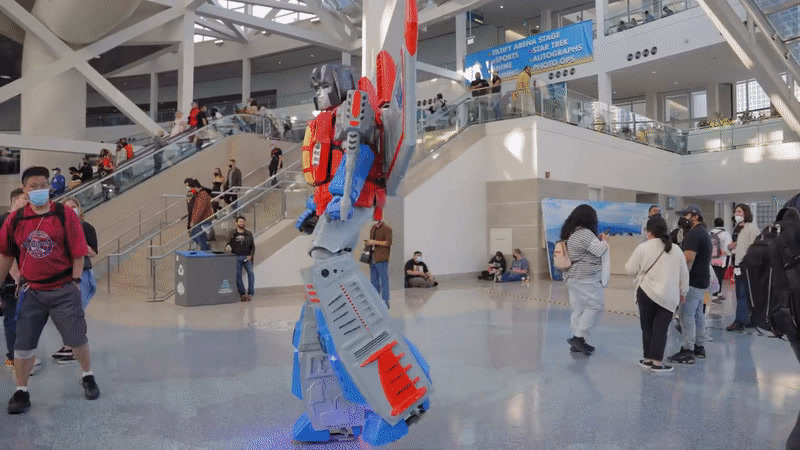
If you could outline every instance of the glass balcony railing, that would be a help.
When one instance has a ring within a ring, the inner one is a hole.
[[[622,11],[609,11],[608,16],[605,20],[605,35],[607,36],[640,26],[645,23],[649,23],[698,6],[696,0],[656,0],[641,8],[629,9]]]
[[[411,162],[413,166],[433,154],[443,145],[470,125],[536,115],[616,137],[678,154],[686,154],[687,144],[686,133],[676,128],[635,114],[625,109],[607,105],[580,93],[563,89],[551,89],[547,87],[485,95],[477,97],[465,96],[424,119],[418,126],[418,144]]]

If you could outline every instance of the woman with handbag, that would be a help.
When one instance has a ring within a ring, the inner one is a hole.
[[[731,264],[734,268],[734,275],[737,301],[736,308],[736,316],[734,322],[725,329],[728,331],[742,331],[747,327],[751,326],[748,294],[749,286],[747,278],[741,271],[739,265],[746,254],[749,248],[760,234],[760,230],[753,222],[754,217],[750,208],[747,204],[742,203],[737,205],[734,211],[734,220],[736,224],[732,237],[732,242],[728,247],[733,253]]]
[[[673,244],[665,220],[660,217],[652,217],[647,221],[646,234],[648,240],[637,247],[626,264],[626,270],[629,275],[636,277],[636,301],[638,305],[642,332],[643,350],[643,359],[639,361],[639,366],[657,373],[669,373],[674,369],[662,363],[667,340],[668,328],[674,312],[689,290],[689,272],[685,257],[680,248]]]
[[[566,242],[567,252],[572,264],[564,274],[564,279],[567,285],[571,312],[570,326],[573,336],[566,341],[571,345],[571,351],[591,355],[596,348],[585,342],[589,332],[596,324],[604,310],[603,257],[609,250],[606,233],[597,235],[598,221],[596,210],[589,205],[583,204],[574,209],[564,223],[561,232],[561,240]]]

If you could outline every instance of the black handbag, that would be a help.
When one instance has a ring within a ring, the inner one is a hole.
[[[366,244],[360,256],[359,261],[366,264],[370,264],[372,259],[373,246],[367,245]]]

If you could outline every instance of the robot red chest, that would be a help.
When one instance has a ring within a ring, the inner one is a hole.
[[[323,111],[314,119],[309,121],[303,145],[303,170],[306,181],[314,187],[314,198],[316,205],[316,215],[322,215],[332,198],[328,186],[340,165],[344,153],[341,147],[341,141],[333,141],[336,108]],[[382,169],[383,165],[382,153],[376,148],[370,148],[376,155],[366,183],[354,207],[371,207],[375,204],[376,198],[382,199],[380,181],[383,177]]]

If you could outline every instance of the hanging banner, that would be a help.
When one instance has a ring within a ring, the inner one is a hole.
[[[465,61],[466,75],[470,81],[474,79],[474,74],[480,72],[484,78],[488,79],[491,71],[498,70],[502,79],[518,75],[526,66],[530,66],[535,74],[593,61],[593,21],[589,20],[550,31],[534,35],[524,39],[467,55]]]

